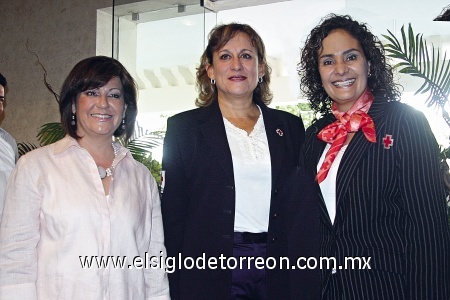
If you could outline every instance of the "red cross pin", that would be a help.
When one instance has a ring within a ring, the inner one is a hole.
[[[280,129],[276,129],[276,133],[280,136],[283,136],[283,131]]]
[[[387,149],[391,149],[389,148],[393,145],[394,139],[392,137],[392,135],[386,134],[386,135],[383,139],[384,148]]]

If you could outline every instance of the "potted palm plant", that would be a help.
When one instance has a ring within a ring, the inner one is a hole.
[[[388,30],[389,35],[381,35],[388,41],[384,46],[387,56],[393,58],[398,61],[394,66],[400,73],[410,75],[422,79],[422,84],[414,94],[428,94],[426,101],[427,107],[438,107],[442,117],[450,129],[449,103],[450,89],[450,62],[447,58],[445,53],[442,55],[438,49],[434,49],[433,47],[429,50],[426,39],[420,34],[415,34],[410,23],[406,32],[404,26],[401,27],[401,40],[398,39],[392,32]],[[441,168],[444,178],[444,182],[447,193],[448,213],[450,221],[450,181],[449,166],[446,160],[450,158],[450,146],[441,150],[440,156]]]

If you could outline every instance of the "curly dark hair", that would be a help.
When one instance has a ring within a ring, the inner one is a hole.
[[[81,138],[76,134],[77,126],[71,124],[72,119],[72,106],[77,100],[80,93],[89,89],[98,88],[104,86],[114,77],[118,77],[123,85],[124,102],[127,106],[124,119],[125,123],[125,130],[120,125],[114,132],[114,137],[119,137],[125,134],[125,142],[133,135],[137,111],[137,87],[133,78],[121,63],[115,59],[104,56],[94,56],[82,60],[75,65],[65,80],[62,87],[60,95],[60,113],[62,126],[66,133],[76,139]]]
[[[197,79],[196,84],[197,90],[199,94],[195,104],[199,107],[205,107],[211,104],[217,97],[217,90],[215,86],[211,84],[211,80],[208,76],[206,67],[213,64],[213,53],[221,48],[240,32],[246,34],[250,39],[251,45],[255,47],[257,51],[259,64],[265,65],[265,73],[262,82],[258,84],[253,93],[253,99],[259,99],[268,106],[273,98],[272,92],[269,89],[271,69],[267,62],[265,48],[264,44],[261,38],[253,28],[246,24],[234,23],[215,26],[211,31],[208,38],[208,44],[200,59],[200,65],[197,69],[196,75]]]
[[[331,102],[323,86],[319,72],[318,56],[322,45],[322,41],[333,31],[337,29],[342,29],[346,31],[359,42],[366,58],[370,65],[370,75],[368,78],[368,86],[373,95],[383,101],[399,101],[401,94],[398,83],[394,83],[392,67],[387,63],[383,46],[379,39],[369,31],[366,24],[357,22],[347,15],[343,15],[329,14],[311,31],[301,51],[301,58],[300,62],[297,66],[297,70],[300,77],[300,90],[307,98],[313,111],[323,115],[331,112]]]
[[[0,85],[3,85],[1,86],[6,87],[7,83],[7,81],[5,77],[0,73]]]
[[[435,21],[450,21],[450,5],[444,7],[442,11],[439,16],[432,20]]]

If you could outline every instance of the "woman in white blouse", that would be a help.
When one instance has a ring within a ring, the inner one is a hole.
[[[260,266],[255,266],[254,262],[269,257],[277,258],[286,254],[287,248],[285,217],[287,199],[282,196],[287,178],[298,162],[300,145],[304,138],[304,128],[301,119],[289,113],[268,108],[272,95],[269,88],[271,70],[266,60],[264,44],[259,35],[249,25],[232,23],[218,26],[211,31],[207,47],[200,60],[200,65],[197,72],[198,108],[169,118],[164,145],[163,164],[164,184],[162,206],[166,245],[169,256],[188,258],[169,277],[172,299],[300,299],[294,297],[290,298],[287,275],[278,265],[270,269]],[[303,229],[309,227],[312,233],[318,235],[313,226],[304,224]],[[191,259],[198,260],[198,264],[191,266]],[[306,245],[311,241],[297,237]],[[303,210],[311,215],[309,207],[305,206]],[[238,265],[241,258],[245,260],[243,266]],[[299,281],[298,286],[310,281]],[[302,295],[309,295],[305,289]],[[303,185],[299,180],[295,185]]]
[[[137,89],[132,77],[117,60],[100,55],[80,61],[72,70],[63,84],[60,101],[61,122],[67,134],[62,140],[30,152],[20,159],[13,173],[7,189],[5,206],[0,229],[0,299],[169,299],[168,281],[164,269],[152,267],[144,261],[146,257],[165,255],[159,197],[156,182],[146,167],[134,160],[129,151],[113,140],[113,136],[129,139],[133,132],[137,109],[136,103]],[[125,259],[123,266],[114,265],[120,259]]]

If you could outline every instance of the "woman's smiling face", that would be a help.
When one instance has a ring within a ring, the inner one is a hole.
[[[98,88],[89,89],[80,93],[77,100],[77,104],[73,108],[77,118],[77,134],[81,137],[108,136],[112,137],[116,129],[118,128],[125,113],[126,107],[124,103],[123,88],[121,81],[118,77],[114,77],[105,85]]]
[[[258,78],[264,75],[264,66],[259,63],[257,49],[251,44],[251,40],[245,33],[239,32],[220,49],[213,54],[213,64],[207,66],[208,76],[216,81],[216,85],[219,99],[244,98],[252,99],[253,92],[258,83]]]
[[[366,58],[359,42],[346,31],[342,29],[336,29],[329,34],[322,42],[322,46],[319,50],[318,66],[321,79],[324,88],[330,98],[336,103],[339,110],[344,112],[349,110],[356,101],[364,92],[367,86],[368,75],[369,71],[369,63]]]

